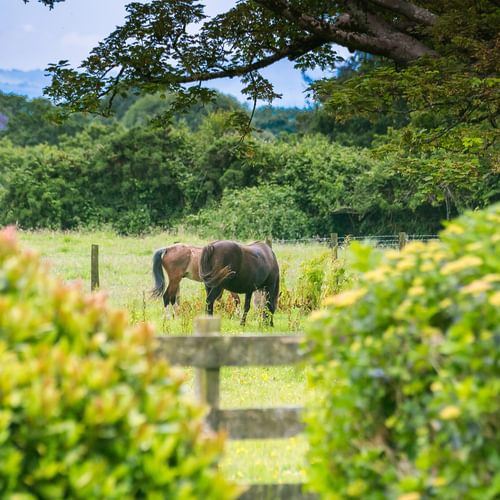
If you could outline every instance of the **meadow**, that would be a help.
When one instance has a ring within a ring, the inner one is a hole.
[[[191,235],[182,233],[157,233],[138,238],[117,236],[113,231],[82,232],[25,231],[18,233],[22,244],[38,252],[53,274],[65,281],[80,282],[83,289],[90,291],[90,251],[92,243],[99,245],[100,290],[105,292],[111,305],[127,310],[131,323],[147,321],[153,324],[159,335],[192,335],[194,317],[204,313],[205,292],[202,284],[185,279],[181,283],[181,297],[180,314],[175,318],[165,316],[162,300],[153,300],[148,296],[152,284],[151,261],[154,250],[178,242],[202,245],[207,242]],[[245,328],[239,325],[240,313],[227,293],[216,307],[216,313],[222,317],[221,328],[223,335],[234,335],[242,333],[264,332],[269,334],[301,332],[309,312],[291,297],[300,297],[297,288],[305,263],[323,255],[328,251],[324,245],[316,244],[273,245],[281,269],[282,287],[289,299],[275,314],[275,325],[272,329],[263,324],[258,310],[252,305]],[[300,436],[281,440],[251,440],[227,442],[226,454],[221,465],[230,479],[245,483],[288,482],[304,482],[304,462],[307,446],[305,438]],[[304,405],[306,396],[306,367],[261,367],[257,368],[225,368],[221,370],[221,406],[227,408],[263,406]],[[192,391],[192,371],[186,368],[188,377],[187,391]]]

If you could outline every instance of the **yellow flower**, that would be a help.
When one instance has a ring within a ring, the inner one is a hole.
[[[309,320],[314,321],[327,318],[329,315],[329,313],[327,311],[323,310],[315,310],[317,311],[313,311],[309,316]]]
[[[432,263],[427,261],[427,262],[422,263],[422,264],[420,267],[420,271],[423,272],[430,272],[434,270],[435,269],[435,265]]]
[[[410,492],[401,495],[397,497],[397,500],[420,500],[421,497],[420,493],[416,492]]]
[[[483,245],[483,243],[481,242],[476,242],[468,244],[465,247],[468,252],[475,252],[481,249]]]
[[[399,259],[401,255],[399,251],[395,250],[389,250],[385,251],[385,257],[391,260]]]
[[[499,307],[500,307],[500,291],[493,293],[489,298],[489,303],[494,306]]]
[[[432,480],[431,482],[434,487],[440,487],[445,485],[449,482],[448,481],[445,477],[437,477],[433,479]]]
[[[485,275],[483,278],[484,281],[490,283],[500,282],[500,274],[498,273],[492,273]]]
[[[351,290],[335,295],[326,298],[323,303],[325,305],[334,305],[338,307],[344,307],[353,305],[355,303],[367,293],[366,288],[361,288],[359,289]]]
[[[452,420],[458,418],[461,414],[461,409],[456,406],[448,406],[444,408],[443,408],[440,413],[440,417],[444,420]]]
[[[412,297],[415,297],[420,296],[425,294],[425,288],[422,286],[412,286],[408,291],[408,295]]]
[[[380,282],[384,280],[387,276],[388,272],[390,272],[390,268],[387,266],[381,266],[376,269],[375,270],[366,272],[364,275],[367,280],[374,282]]]
[[[397,263],[396,268],[399,271],[403,271],[407,270],[412,269],[415,267],[415,260],[414,258],[406,257]]]
[[[358,497],[362,495],[366,492],[367,488],[367,485],[365,481],[361,480],[355,480],[355,481],[349,484],[346,491],[348,496],[353,497]]]
[[[483,279],[479,279],[481,280],[476,280],[472,282],[468,285],[462,288],[462,292],[474,295],[477,295],[491,289],[491,284],[487,282]]]
[[[426,248],[426,243],[425,243],[421,241],[412,241],[412,242],[408,244],[405,248],[406,251],[410,251],[414,253],[420,252]]]
[[[431,383],[431,390],[434,392],[438,392],[442,390],[443,388],[442,383],[438,381]]]
[[[457,260],[447,263],[441,270],[441,274],[445,275],[449,275],[472,267],[476,267],[482,264],[483,260],[476,256],[465,256]]]
[[[447,226],[446,231],[449,234],[463,234],[465,231],[465,229],[461,226],[455,223],[452,223]]]
[[[453,302],[449,298],[445,298],[439,303],[439,307],[442,309],[445,309],[451,306]]]

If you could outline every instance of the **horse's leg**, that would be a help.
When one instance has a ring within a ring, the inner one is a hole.
[[[163,297],[164,301],[165,310],[165,314],[168,316],[167,308],[169,304],[172,306],[172,316],[175,317],[175,311],[176,298],[178,293],[180,278],[174,279],[170,278],[168,286],[166,291]]]
[[[240,323],[241,326],[244,326],[246,322],[246,318],[250,307],[251,302],[252,292],[250,292],[245,294],[244,312]]]
[[[216,287],[212,288],[206,287],[206,291],[207,295],[206,300],[206,310],[207,314],[212,315],[213,315],[214,302],[221,294],[224,288],[220,287]]]
[[[269,324],[272,328],[274,325],[273,320],[273,316],[277,306],[278,297],[279,293],[279,276],[277,276],[271,286],[265,288],[265,292],[266,302],[264,312],[264,319],[269,319]]]

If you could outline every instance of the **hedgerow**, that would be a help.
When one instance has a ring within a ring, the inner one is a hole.
[[[222,452],[223,438],[219,435],[207,435],[202,428],[203,410],[185,397],[183,390],[184,376],[155,355],[155,335],[146,323],[133,328],[128,327],[124,311],[109,309],[102,294],[85,295],[77,286],[64,284],[51,277],[33,253],[19,248],[12,228],[0,232],[0,497],[5,498],[104,498],[108,499],[165,498],[171,499],[234,498],[237,490],[218,473],[217,464]]]
[[[491,499],[500,497],[500,266],[500,204],[481,212],[470,213],[447,226],[439,242],[409,244],[402,252],[390,251],[383,253],[369,248],[353,246],[362,275],[354,288],[325,300],[326,308],[312,315],[308,332],[314,366],[311,379],[320,397],[308,414],[308,430],[310,442],[309,469],[312,486],[328,499],[347,498],[414,500],[423,499]]]

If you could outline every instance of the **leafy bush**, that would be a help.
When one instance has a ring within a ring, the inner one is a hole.
[[[101,294],[86,296],[74,285],[65,285],[51,278],[31,252],[19,250],[12,229],[0,233],[0,494],[4,498],[99,498],[114,499],[151,498],[187,499],[209,498],[214,499],[235,497],[235,488],[224,480],[216,468],[222,445],[221,437],[202,434],[202,410],[183,396],[183,376],[155,355],[155,335],[147,324],[129,329],[123,312],[109,310]]]
[[[41,145],[23,148],[15,148],[3,141],[0,145],[0,184],[2,188],[0,195],[0,224],[10,224],[15,223],[24,228],[36,228],[69,229],[74,228],[87,221],[92,210],[88,194],[88,162],[82,152],[77,150],[66,152],[53,146]]]
[[[349,269],[350,265],[348,261],[349,250],[344,247],[339,254],[337,259],[334,259],[331,250],[324,252],[318,256],[305,261],[301,264],[297,287],[297,299],[296,304],[306,310],[312,310],[318,307],[323,299],[333,293],[337,293],[351,285],[354,279],[353,272]]]
[[[500,497],[500,356],[499,352],[500,330],[500,204],[481,212],[470,213],[447,226],[440,242],[409,244],[402,252],[390,251],[383,253],[370,248],[353,246],[362,275],[358,287],[325,300],[327,308],[312,315],[308,331],[314,365],[312,380],[318,392],[320,403],[311,409],[308,418],[311,484],[328,499],[357,497],[365,499],[491,499]]]
[[[277,238],[296,238],[308,235],[308,225],[306,216],[296,205],[293,191],[285,186],[268,185],[243,189],[239,191],[225,191],[220,204],[213,208],[201,210],[197,215],[188,217],[186,221],[187,225],[193,227],[200,235],[208,237],[220,237],[242,239],[261,239],[270,234]]]

